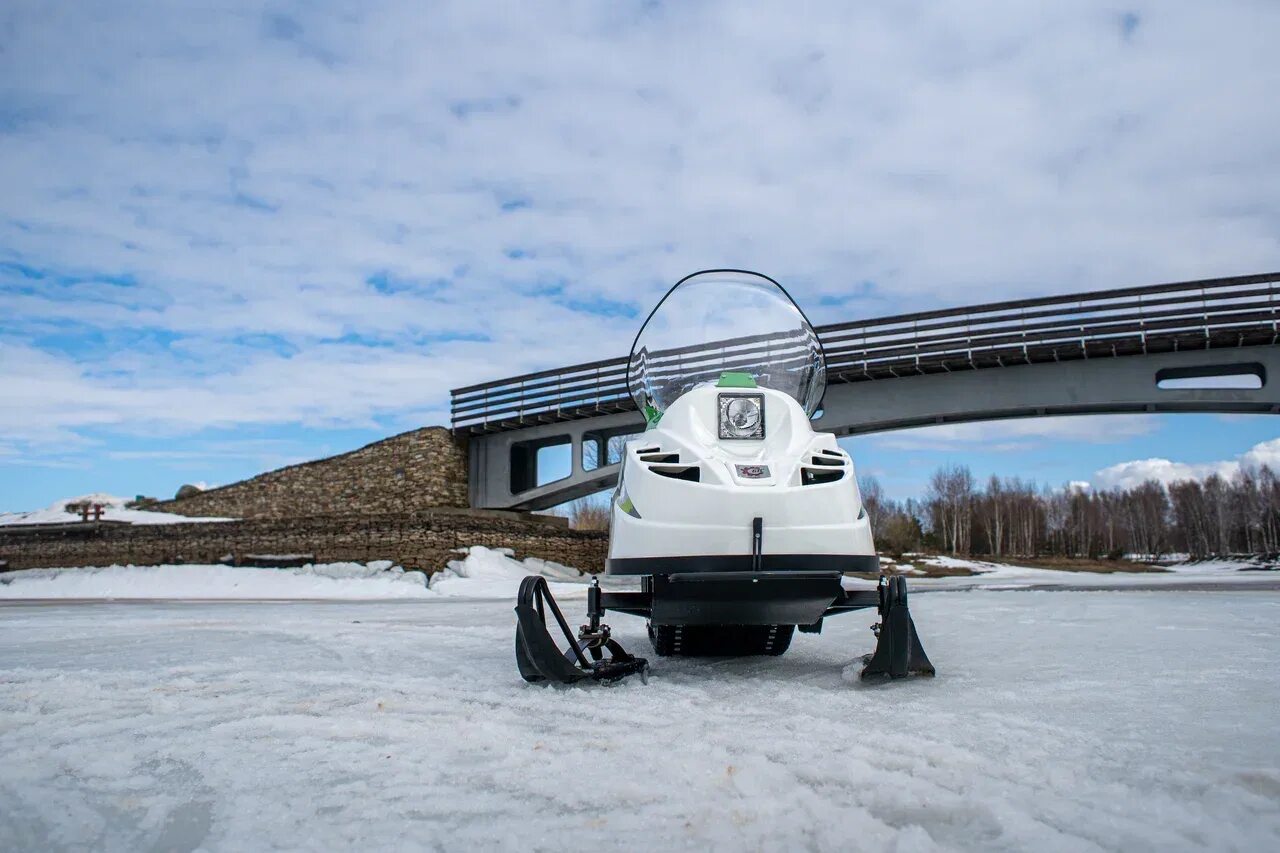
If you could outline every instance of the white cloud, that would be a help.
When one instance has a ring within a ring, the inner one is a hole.
[[[1154,417],[1147,415],[1082,415],[1008,420],[942,425],[895,431],[871,437],[877,446],[890,449],[912,451],[948,451],[982,446],[986,450],[1013,452],[1031,449],[1047,441],[1081,441],[1100,444],[1124,441],[1154,432],[1157,422]]]
[[[356,425],[394,416],[445,419],[448,388],[535,368],[624,354],[637,321],[606,309],[644,310],[678,276],[709,265],[754,266],[781,278],[818,321],[999,298],[1274,268],[1280,260],[1275,94],[1280,66],[1271,45],[1280,7],[1254,3],[1020,4],[823,5],[765,10],[731,3],[510,5],[401,3],[199,9],[175,4],[8,3],[0,11],[0,80],[0,391],[0,439],[30,455],[67,450],[83,430],[188,432],[210,424]],[[935,441],[972,442],[974,430],[1018,440],[1089,435],[1073,427],[999,425],[928,433]]]
[[[1162,458],[1152,458],[1121,463],[1096,471],[1093,482],[1100,488],[1131,488],[1149,480],[1155,480],[1164,484],[1184,480],[1202,480],[1214,474],[1224,477],[1231,477],[1243,468],[1259,468],[1265,465],[1280,471],[1280,438],[1258,443],[1235,459],[1198,463],[1177,462]]]

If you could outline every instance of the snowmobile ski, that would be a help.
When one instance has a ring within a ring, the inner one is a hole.
[[[630,655],[611,636],[609,627],[599,621],[602,614],[598,581],[594,579],[588,593],[589,624],[582,626],[575,637],[550,591],[545,577],[533,575],[525,578],[521,583],[516,607],[517,625],[515,646],[518,669],[525,680],[532,683],[551,682],[570,684],[587,679],[611,683],[633,674],[639,674],[647,682],[648,660]],[[570,647],[562,652],[548,630],[546,615],[549,609]]]
[[[863,658],[864,667],[859,675],[863,679],[879,676],[899,678],[914,674],[934,677],[936,671],[924,651],[908,609],[906,580],[900,576],[887,577],[882,574],[878,588],[880,600],[879,609],[881,622],[872,627],[878,639],[874,653]]]

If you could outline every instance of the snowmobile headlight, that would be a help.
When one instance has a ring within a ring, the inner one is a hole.
[[[720,394],[718,399],[719,403],[719,438],[724,439],[764,439],[763,394]]]

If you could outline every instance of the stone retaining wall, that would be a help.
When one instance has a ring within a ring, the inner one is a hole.
[[[371,517],[352,514],[314,516],[291,519],[262,518],[231,522],[197,522],[168,525],[69,524],[48,528],[0,528],[0,562],[8,562],[8,569],[124,564],[215,563],[225,559],[240,560],[251,554],[313,554],[317,562],[391,560],[402,566],[431,573],[442,569],[458,548],[473,545],[514,548],[517,557],[539,557],[590,571],[602,571],[607,552],[607,532],[570,530],[563,518],[482,511],[431,510]]]
[[[344,454],[275,470],[228,486],[212,489],[184,498],[160,502],[154,509],[196,517],[271,518],[342,514],[377,516],[417,511],[438,507],[466,508],[469,504],[467,443],[441,427],[429,427],[397,435]]]

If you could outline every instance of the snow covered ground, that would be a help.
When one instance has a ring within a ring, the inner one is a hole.
[[[1243,590],[1224,592],[942,592],[913,598],[912,607],[938,679],[863,685],[847,669],[873,642],[864,613],[830,619],[822,636],[800,635],[782,659],[656,660],[652,681],[565,689],[525,685],[514,672],[511,601],[448,599],[378,603],[0,604],[0,849],[185,849],[686,849],[1057,850],[1280,849],[1280,678],[1280,592]],[[635,652],[646,648],[641,619],[614,616],[615,634]]]
[[[587,579],[577,570],[539,559],[514,560],[509,549],[493,549],[477,546],[462,551],[428,582],[424,573],[404,570],[388,561],[310,565],[297,568],[254,568],[211,565],[116,566],[26,570],[0,573],[0,599],[162,599],[341,600],[464,597],[514,599],[520,581],[531,572],[553,578],[552,591],[559,596],[584,592]]]
[[[221,518],[196,518],[170,513],[125,508],[130,499],[103,493],[94,493],[57,501],[43,509],[21,512],[0,512],[0,525],[41,524],[59,524],[80,521],[80,513],[68,513],[65,508],[68,504],[75,503],[101,504],[103,508],[102,520],[125,521],[135,524],[170,524],[196,521],[205,522],[228,521],[235,519]]]
[[[907,575],[912,589],[1009,589],[1043,587],[1184,587],[1208,584],[1259,584],[1271,586],[1280,585],[1280,572],[1270,570],[1268,564],[1247,560],[1208,560],[1180,562],[1162,566],[1163,572],[1121,572],[1105,573],[1081,571],[1064,571],[944,556],[930,556],[906,559],[900,564],[884,561]],[[915,576],[921,566],[967,569],[978,574],[928,578]]]

